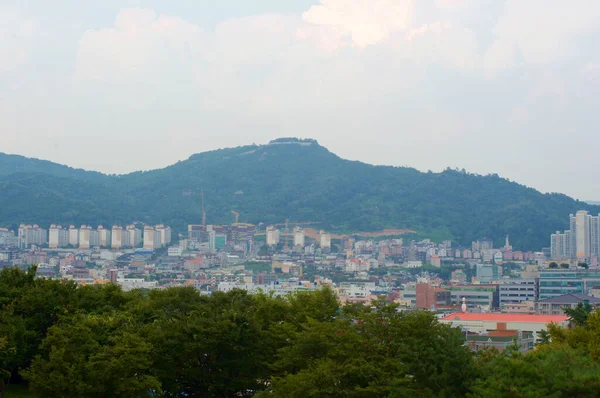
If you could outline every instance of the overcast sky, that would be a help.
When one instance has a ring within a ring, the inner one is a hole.
[[[596,0],[110,0],[4,0],[0,2],[0,151],[42,158],[77,167],[115,173],[163,167],[196,153],[217,148],[259,143],[283,136],[312,137],[341,157],[376,164],[410,166],[425,171],[456,167],[483,174],[493,173],[547,192],[562,192],[581,199],[600,199],[600,1]]]

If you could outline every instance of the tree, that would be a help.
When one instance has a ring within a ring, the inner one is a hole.
[[[578,266],[582,268],[589,269],[589,267],[588,263],[584,262],[580,262],[579,264],[578,262]]]
[[[577,351],[566,347],[559,348],[545,345],[524,355],[518,352],[500,353],[476,362],[480,373],[466,397],[472,398],[515,397],[595,397],[600,386],[600,364]]]
[[[564,308],[564,313],[569,316],[569,321],[576,326],[586,326],[588,318],[593,309],[589,303],[579,303],[576,307],[572,308]]]
[[[549,264],[549,268],[554,269],[558,268],[558,263],[556,262],[552,262],[550,263]]]
[[[30,368],[21,373],[29,381],[30,389],[40,397],[57,398],[80,397],[148,397],[149,392],[161,392],[160,383],[153,375],[150,353],[151,345],[135,333],[136,327],[127,316],[114,314],[92,315],[81,314],[63,319],[60,323],[50,328],[42,344],[42,353],[34,359]]]
[[[346,309],[335,319],[328,322],[320,322],[310,319],[304,324],[302,332],[293,334],[291,343],[280,350],[274,368],[276,376],[271,380],[271,390],[258,396],[289,397],[328,397],[346,396],[350,397],[455,396],[464,395],[467,391],[467,381],[473,374],[472,355],[463,345],[463,339],[460,331],[438,323],[434,315],[420,311],[406,315],[397,312],[397,306],[380,301],[375,303],[375,308],[351,306]]]
[[[15,349],[9,346],[8,338],[4,337],[0,337],[0,398],[4,398],[4,392],[7,382],[11,375],[10,367],[9,365],[11,357],[15,354]]]
[[[560,266],[562,269],[568,269],[570,268],[570,264],[566,263],[561,263]]]

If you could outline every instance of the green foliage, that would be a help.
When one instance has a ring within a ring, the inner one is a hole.
[[[575,327],[564,328],[551,324],[544,336],[545,343],[525,355],[515,346],[501,352],[489,348],[475,354],[465,347],[463,332],[438,322],[435,315],[427,311],[399,312],[397,306],[380,299],[367,306],[360,304],[340,306],[333,291],[327,288],[316,291],[299,291],[286,297],[249,293],[239,290],[203,296],[191,287],[160,290],[123,292],[115,285],[81,287],[64,281],[35,279],[35,268],[27,271],[8,269],[0,272],[0,397],[7,383],[25,385],[35,397],[63,398],[74,397],[276,397],[593,397],[600,387],[600,314],[584,304],[568,312]]]
[[[545,345],[526,355],[518,353],[499,354],[478,362],[478,367],[481,377],[476,380],[468,397],[472,398],[515,397],[531,398],[554,397],[595,397],[600,386],[600,363],[591,361],[589,357],[574,350],[559,348],[555,348]]]
[[[440,173],[424,173],[408,168],[375,166],[341,159],[315,143],[307,146],[295,145],[249,146],[201,153],[164,169],[119,176],[106,176],[79,171],[22,158],[15,159],[0,155],[0,182],[3,188],[0,198],[0,219],[9,224],[25,222],[43,224],[60,223],[64,225],[128,223],[134,220],[151,223],[167,223],[180,232],[185,232],[187,223],[201,223],[201,192],[204,190],[208,222],[214,224],[231,223],[231,209],[239,211],[243,222],[279,223],[286,219],[320,222],[323,228],[346,233],[394,228],[411,229],[436,240],[453,239],[464,245],[485,236],[501,245],[506,234],[510,235],[515,247],[525,250],[546,246],[551,232],[566,228],[566,216],[582,208],[598,214],[600,208],[557,194],[544,194],[493,175],[483,176],[448,169]]]

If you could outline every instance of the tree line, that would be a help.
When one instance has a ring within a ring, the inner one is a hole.
[[[432,313],[426,311],[402,312],[382,299],[371,305],[340,305],[331,289],[297,292],[284,297],[248,293],[240,290],[203,296],[190,287],[124,292],[115,284],[80,286],[70,281],[35,278],[35,267],[28,270],[4,269],[0,273],[0,398],[10,384],[25,384],[33,396],[49,398],[82,397],[494,397],[592,397],[600,390],[600,314],[581,307],[572,313],[574,328],[568,329],[550,326],[544,343],[531,353],[521,354],[515,346],[504,351],[486,350],[475,353],[466,348],[461,330],[440,323]]]

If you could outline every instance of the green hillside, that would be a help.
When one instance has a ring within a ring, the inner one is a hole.
[[[337,232],[367,231],[388,228],[405,228],[453,239],[466,245],[476,238],[488,237],[500,244],[508,233],[514,246],[521,249],[538,249],[549,244],[549,234],[568,227],[568,214],[583,208],[599,214],[600,207],[587,204],[560,194],[544,194],[495,175],[483,176],[452,170],[436,173],[423,173],[411,168],[377,166],[341,159],[313,141],[289,143],[279,140],[263,146],[247,146],[201,153],[163,169],[118,176],[106,176],[56,165],[40,168],[35,167],[37,160],[20,160],[24,165],[12,172],[0,154],[0,223],[9,225],[22,222],[106,225],[136,221],[168,224],[182,232],[188,223],[201,223],[201,193],[204,189],[207,222],[213,224],[230,223],[235,219],[230,210],[240,211],[240,221],[255,223],[279,223],[285,220],[320,222],[322,227]]]

